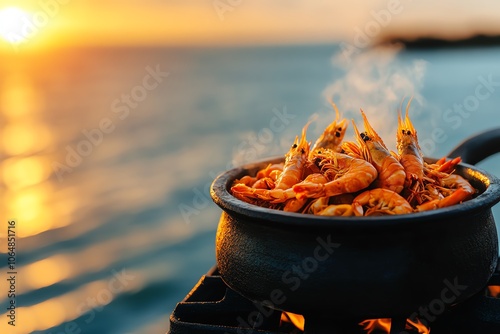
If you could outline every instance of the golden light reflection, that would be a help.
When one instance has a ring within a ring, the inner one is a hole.
[[[20,321],[16,323],[16,333],[29,333],[39,330],[45,330],[67,321],[73,320],[95,307],[103,307],[113,301],[117,296],[116,291],[110,288],[110,282],[114,282],[111,276],[105,279],[88,283],[71,292],[42,302],[31,306],[19,307],[16,312],[26,321]],[[126,284],[120,286],[120,293],[136,290],[140,280],[132,280]],[[0,321],[0,333],[11,333],[12,330],[6,321]],[[3,313],[0,317],[5,320],[7,313]],[[96,303],[89,303],[89,299],[94,300]]]
[[[33,309],[33,316],[28,319],[32,319],[33,318],[38,319],[38,326],[41,328],[50,328],[60,324],[66,319],[68,310],[67,311],[67,306],[56,299],[52,299],[36,305]]]
[[[0,108],[3,112],[4,116],[8,119],[18,118],[31,115],[43,109],[44,107],[43,99],[33,86],[27,77],[19,74],[13,74],[3,78],[4,83],[0,95]]]
[[[68,220],[61,216],[58,211],[59,205],[53,205],[54,185],[46,181],[51,175],[51,161],[48,154],[54,141],[53,135],[41,119],[41,115],[45,112],[44,99],[33,83],[31,78],[22,72],[12,70],[10,74],[5,75],[3,83],[0,87],[0,110],[5,121],[0,132],[0,150],[5,157],[0,164],[0,186],[6,190],[2,192],[3,198],[2,203],[9,217],[15,218],[19,222],[18,237],[24,237],[34,235],[53,228],[60,227],[69,224]]]
[[[17,219],[24,222],[33,220],[43,209],[44,203],[46,199],[46,193],[44,187],[40,187],[38,188],[32,188],[14,193],[13,196],[8,196],[11,198],[10,205],[10,211],[13,212]]]
[[[5,197],[9,199],[7,203],[7,211],[11,217],[15,217],[18,222],[18,237],[25,237],[37,234],[47,230],[67,225],[69,221],[60,216],[51,205],[51,196],[53,189],[49,183],[44,183],[39,185],[16,191],[8,191]]]
[[[4,76],[0,94],[0,109],[6,120],[0,135],[0,147],[6,155],[25,155],[37,153],[49,147],[53,142],[53,137],[49,130],[42,122],[38,121],[38,116],[44,109],[44,103],[42,95],[38,92],[28,76],[17,73]]]
[[[24,274],[19,277],[20,283],[19,293],[25,293],[37,289],[49,286],[67,279],[71,279],[83,274],[102,270],[114,260],[113,255],[109,254],[111,252],[99,254],[104,256],[97,256],[96,252],[91,252],[86,250],[82,253],[58,254],[27,265],[19,270]],[[88,261],[89,258],[96,259],[92,261]]]
[[[35,185],[47,179],[51,172],[49,163],[45,158],[36,156],[25,158],[11,158],[6,160],[1,164],[0,164],[4,183],[7,187],[13,190],[18,190],[33,185]]]
[[[4,126],[2,137],[3,150],[8,155],[32,154],[41,151],[52,143],[52,137],[50,132],[46,127],[41,124],[33,122],[10,122]]]
[[[48,258],[47,258],[28,265],[22,268],[23,275],[22,276],[22,284],[24,288],[33,290],[51,285],[67,278],[71,275],[72,265],[65,256],[60,255]]]

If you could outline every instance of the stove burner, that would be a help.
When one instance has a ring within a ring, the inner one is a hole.
[[[204,334],[208,333],[235,334],[295,334],[304,333],[289,323],[280,321],[282,312],[254,303],[227,287],[214,266],[206,275],[202,276],[200,280],[182,302],[178,303],[170,318],[170,334]],[[485,289],[484,293],[480,293],[447,311],[431,324],[432,334],[454,334],[471,333],[496,334],[500,333],[500,299],[488,297]],[[328,328],[325,332],[325,325],[312,320],[313,326],[306,325],[306,334],[337,333],[347,333],[352,334],[365,333],[357,323],[347,323],[330,321],[326,326]],[[410,333],[404,330],[405,319],[393,319],[393,325],[390,333]],[[496,271],[487,286],[500,286],[500,259]]]
[[[251,334],[274,333],[278,334],[281,312],[273,310],[261,305],[253,303],[227,287],[218,274],[216,268],[212,268],[208,273],[204,275],[183,301],[178,304],[170,318],[170,334],[179,334],[183,333],[198,334],[212,333],[243,334]]]

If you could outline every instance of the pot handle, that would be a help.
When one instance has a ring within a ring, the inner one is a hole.
[[[461,157],[463,162],[473,165],[494,154],[500,152],[500,128],[497,128],[474,135],[466,139],[450,152],[448,156],[449,158]]]

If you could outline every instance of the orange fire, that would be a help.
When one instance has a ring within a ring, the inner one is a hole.
[[[305,322],[304,316],[296,314],[289,312],[283,312],[281,316],[281,321],[284,322],[288,322],[292,323],[295,327],[304,332],[304,328]]]
[[[391,327],[391,319],[387,318],[388,319],[371,319],[362,321],[359,325],[363,327],[367,334],[385,333],[389,334]],[[296,314],[288,312],[283,312],[281,316],[281,321],[291,323],[297,328],[302,331],[304,331],[305,320],[303,316]],[[430,334],[430,331],[418,318],[416,322],[409,319],[407,319],[406,328],[407,330],[411,330],[416,333],[423,334]],[[496,287],[499,288],[499,294],[500,292],[500,287]]]
[[[496,298],[500,298],[500,286],[489,286],[488,288],[491,296]]]
[[[363,326],[363,329],[367,330],[367,334],[371,334],[372,333],[376,330],[382,330],[388,333],[390,332],[391,323],[391,319],[369,319],[371,320],[366,320],[362,321],[359,325]]]
[[[409,325],[411,330],[412,329],[418,330],[418,333],[427,334],[431,333],[430,332],[430,328],[429,330],[418,318],[417,321],[418,322],[415,322],[410,319],[408,319],[407,322],[407,330]]]
[[[359,324],[367,331],[367,334],[376,333],[385,333],[389,334],[391,327],[391,319],[371,319],[363,321]],[[430,331],[419,319],[415,322],[407,318],[406,328],[405,329],[414,331],[420,334],[429,334]]]

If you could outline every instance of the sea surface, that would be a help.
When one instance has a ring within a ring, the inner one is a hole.
[[[332,97],[346,118],[353,118],[361,127],[359,108],[363,108],[388,145],[394,147],[398,106],[413,96],[410,113],[426,156],[441,157],[467,137],[500,126],[500,47],[382,52],[361,50],[359,55],[346,55],[338,45],[303,45],[276,47],[202,48],[89,48],[54,50],[38,54],[0,55],[0,192],[1,281],[0,288],[0,333],[166,333],[169,327],[169,316],[176,305],[215,263],[215,232],[221,210],[211,201],[208,191],[210,183],[217,174],[236,165],[270,156],[283,155],[311,116],[317,116],[308,132],[308,140],[314,140],[334,115],[326,97]],[[9,269],[6,238],[10,220],[16,230],[14,267]],[[497,154],[477,165],[500,177],[500,160]],[[10,286],[6,283],[7,271],[15,271],[14,298],[7,297]],[[15,303],[15,327],[9,325],[6,310],[13,299]],[[493,210],[500,221],[499,207]],[[351,125],[346,138],[353,137]]]

